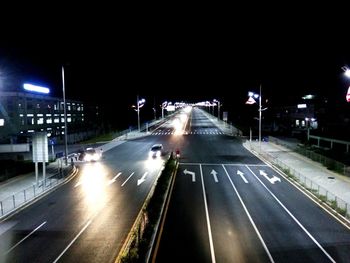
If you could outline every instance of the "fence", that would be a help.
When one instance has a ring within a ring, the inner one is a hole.
[[[291,179],[297,182],[306,189],[311,192],[319,198],[322,202],[326,203],[336,211],[340,214],[350,220],[350,207],[348,203],[340,198],[336,195],[303,175],[293,168],[289,166],[275,157],[265,152],[263,152],[257,147],[251,144],[250,146],[253,150],[264,158],[278,167]]]
[[[290,144],[288,142],[284,142],[276,138],[270,136],[269,139],[273,143],[281,145],[293,150],[294,151],[309,158],[310,159],[319,163],[320,163],[329,169],[346,176],[350,177],[350,167],[345,165],[345,164],[330,158],[326,157],[323,155],[316,153],[312,151],[296,145]]]
[[[12,195],[0,201],[0,218],[6,215],[38,197],[39,196],[63,182],[67,176],[67,175],[71,173],[74,168],[73,166],[68,166],[67,168],[62,170],[51,176],[46,178],[45,180],[39,181],[39,183],[26,188],[25,189],[15,193]]]

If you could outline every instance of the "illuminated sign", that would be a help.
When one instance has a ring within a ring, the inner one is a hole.
[[[302,109],[303,108],[307,108],[307,105],[305,104],[299,104],[298,103],[297,108]]]
[[[25,83],[24,85],[23,83],[23,88],[28,91],[31,91],[41,93],[47,94],[51,91],[48,88],[34,85]]]
[[[350,102],[350,86],[347,92],[346,98],[347,102]]]
[[[175,106],[173,105],[168,105],[166,109],[168,111],[175,111]]]

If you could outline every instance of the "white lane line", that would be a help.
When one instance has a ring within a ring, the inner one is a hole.
[[[92,221],[93,220],[89,220],[87,223],[75,237],[68,245],[61,253],[53,262],[54,263],[58,262],[58,261],[64,254],[72,245],[77,239],[86,229],[90,224]]]
[[[269,165],[265,164],[245,164],[241,163],[231,164],[213,163],[190,163],[180,162],[180,164],[185,165],[190,165],[199,166],[197,165],[209,166],[207,165],[212,166],[216,165],[223,166],[221,165],[230,166],[246,166],[244,165],[263,167],[269,167]]]
[[[271,254],[266,245],[256,225],[243,201],[243,200],[238,192],[238,191],[230,177],[224,165],[222,165],[223,168],[236,194],[248,217],[254,229],[257,234],[258,238],[259,238],[261,243],[265,250],[271,262],[275,262],[274,261]]]
[[[202,166],[200,165],[201,183],[202,183],[203,195],[205,207],[206,214],[207,224],[209,239],[211,255],[212,262],[214,263],[216,262],[214,248],[212,236],[211,226],[210,221],[209,215],[207,202],[205,188],[203,177]]]
[[[131,173],[129,177],[125,180],[121,186],[123,187],[126,183],[132,176],[134,173],[135,172]]]
[[[252,173],[263,186],[270,194],[280,205],[288,214],[299,226],[310,238],[320,249],[329,259],[330,261],[335,263],[336,262],[327,252],[318,242],[306,229],[299,221],[283,204],[271,191],[258,177],[248,166],[246,166],[248,170]]]
[[[4,255],[8,254],[10,252],[20,244],[24,241],[36,231],[40,228],[45,224],[48,222],[45,221],[41,224],[26,236],[21,240],[17,243],[4,253]]]

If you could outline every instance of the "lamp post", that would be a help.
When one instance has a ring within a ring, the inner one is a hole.
[[[219,101],[215,99],[214,98],[213,102],[217,103],[218,107],[218,120],[220,120],[220,101]]]
[[[162,110],[162,119],[164,119],[164,110],[167,106],[168,102],[166,101],[164,102],[163,102],[161,106]]]
[[[67,135],[67,119],[66,108],[65,91],[65,79],[64,70],[64,66],[62,66],[62,82],[63,94],[64,112],[64,128],[65,146],[65,163],[67,166],[68,162],[68,152]]]
[[[266,108],[262,109],[262,103],[261,105],[262,99],[261,84],[260,86],[260,94],[255,93],[253,92],[249,92],[248,94],[249,98],[246,104],[253,104],[257,102],[253,99],[255,98],[256,100],[258,97],[259,101],[259,110],[258,108],[259,114],[259,148],[261,148],[261,133],[262,115],[262,111],[268,109]]]
[[[342,68],[344,71],[344,73],[346,77],[350,78],[350,70],[347,66],[343,66]],[[346,101],[349,102],[350,102],[350,88],[349,86],[346,96]]]
[[[138,121],[138,130],[140,133],[140,107],[141,109],[144,105],[145,101],[145,99],[143,99],[139,100],[139,95],[137,95],[137,101],[136,105],[137,103],[136,107],[133,105],[132,107],[137,108],[134,110],[137,111]]]

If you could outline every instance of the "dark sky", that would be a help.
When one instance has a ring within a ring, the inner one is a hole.
[[[19,73],[25,79],[31,79],[49,86],[59,97],[61,90],[61,65],[65,64],[67,97],[91,101],[109,107],[118,107],[120,113],[136,101],[136,94],[145,97],[150,108],[164,100],[183,100],[188,101],[209,100],[215,98],[222,100],[226,107],[241,110],[244,105],[249,90],[257,91],[261,83],[264,97],[269,99],[270,103],[280,104],[290,101],[292,97],[312,93],[331,97],[335,103],[345,104],[345,93],[350,81],[344,78],[341,66],[350,65],[350,54],[347,45],[349,38],[338,17],[331,24],[328,11],[309,13],[268,13],[254,17],[255,13],[250,16],[237,16],[240,11],[235,11],[229,16],[214,18],[207,12],[191,19],[172,15],[167,20],[167,12],[158,19],[151,16],[145,20],[134,20],[135,16],[115,20],[101,17],[87,21],[69,20],[58,23],[52,28],[40,31],[48,34],[34,36],[37,30],[31,31],[31,38],[39,41],[20,41],[13,37],[4,38],[0,43],[0,67],[9,80],[13,72]]]

